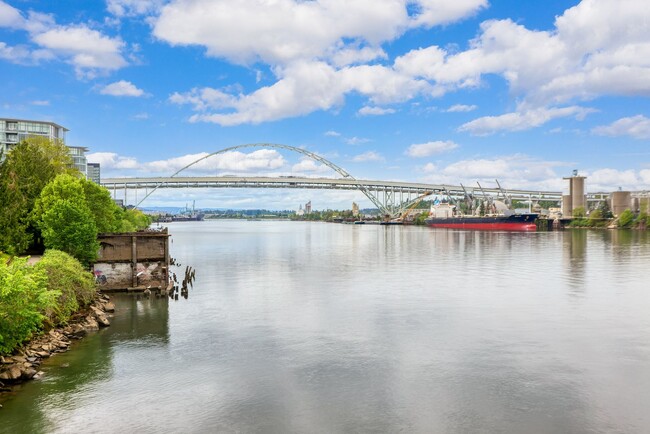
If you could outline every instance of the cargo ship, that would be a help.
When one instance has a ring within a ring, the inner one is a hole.
[[[500,201],[494,201],[487,210],[490,212],[483,215],[467,215],[457,213],[456,206],[448,203],[441,203],[432,205],[429,216],[424,222],[429,226],[435,228],[464,229],[469,230],[494,230],[517,231],[535,231],[538,214],[531,213],[517,214]]]

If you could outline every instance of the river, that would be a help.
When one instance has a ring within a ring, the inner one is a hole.
[[[222,221],[170,223],[173,255],[181,264],[196,268],[196,281],[187,300],[113,297],[118,310],[111,326],[75,344],[71,351],[53,357],[43,365],[44,379],[26,383],[15,395],[4,397],[0,414],[0,433],[205,433],[216,432],[293,433],[407,432],[424,433],[649,433],[650,429],[650,233],[626,231],[582,231],[523,233],[457,231],[431,228],[268,221]]]

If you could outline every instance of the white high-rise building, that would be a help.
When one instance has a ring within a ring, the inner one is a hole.
[[[65,144],[65,137],[67,129],[53,122],[25,120],[18,119],[0,118],[0,151],[6,152],[19,143],[31,136],[37,136],[49,138],[50,140],[59,139]]]
[[[0,118],[0,152],[4,155],[15,146],[24,140],[29,137],[44,137],[53,140],[59,140],[66,145],[66,133],[70,130],[55,123],[47,121],[39,121],[4,118]],[[88,176],[86,153],[89,148],[83,147],[68,146],[73,162],[74,167],[86,176]]]

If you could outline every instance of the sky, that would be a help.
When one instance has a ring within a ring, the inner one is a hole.
[[[89,147],[88,161],[101,163],[103,177],[167,176],[199,158],[228,147],[254,143],[276,143],[302,148],[326,158],[360,179],[495,186],[495,178],[506,188],[567,191],[567,177],[575,170],[586,177],[586,191],[650,190],[650,8],[645,0],[522,1],[518,0],[75,0],[58,1],[0,0],[0,117],[52,121],[68,128],[67,145]],[[295,209],[311,199],[314,209],[348,209],[353,200],[366,207],[371,203],[357,192],[264,189],[158,190],[143,206],[181,206],[195,199],[197,207]],[[179,175],[249,175],[338,177],[332,170],[297,153],[259,147],[213,156]]]

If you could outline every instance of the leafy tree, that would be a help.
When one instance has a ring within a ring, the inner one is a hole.
[[[63,199],[56,202],[43,213],[40,223],[44,244],[47,248],[61,250],[73,256],[83,264],[88,265],[96,259],[99,249],[99,244],[97,240],[97,227],[94,222],[91,213],[85,204]]]
[[[583,218],[586,216],[586,212],[584,207],[577,207],[572,210],[572,216],[576,218]]]
[[[58,176],[43,189],[32,213],[32,218],[41,231],[44,244],[46,248],[61,250],[73,256],[85,265],[96,259],[99,248],[97,240],[97,225],[86,199],[84,188],[84,181],[67,174]]]
[[[621,213],[618,219],[618,226],[621,228],[629,228],[632,224],[635,218],[634,215],[631,210],[627,209]]]
[[[93,216],[98,232],[102,233],[119,231],[120,227],[121,208],[115,204],[110,195],[110,192],[105,188],[100,186],[89,180],[82,179],[81,184],[83,189],[86,202]]]
[[[613,218],[613,214],[611,210],[609,205],[606,200],[602,200],[599,204],[597,209],[601,212],[602,218],[609,219]]]
[[[0,204],[0,220],[3,225],[3,229],[0,233],[0,249],[13,254],[21,253],[28,249],[34,238],[38,238],[38,229],[34,227],[29,217],[36,201],[44,187],[59,174],[66,173],[79,173],[73,167],[73,163],[68,150],[60,141],[54,141],[41,137],[30,137],[16,146],[6,155],[6,159],[0,166]]]

